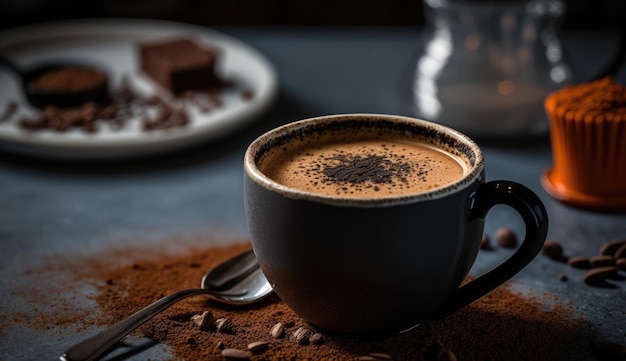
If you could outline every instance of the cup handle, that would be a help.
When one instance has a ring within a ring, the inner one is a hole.
[[[530,263],[540,251],[546,239],[548,228],[548,219],[546,209],[537,195],[523,185],[514,182],[501,180],[488,182],[481,185],[478,190],[470,195],[467,205],[467,217],[471,220],[480,218],[484,219],[491,208],[498,204],[509,205],[521,215],[525,224],[525,237],[521,245],[513,255],[500,265],[483,275],[467,283],[454,292],[444,304],[435,318],[440,319],[469,304],[488,293],[508,280]]]

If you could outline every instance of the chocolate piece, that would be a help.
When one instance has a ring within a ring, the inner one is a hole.
[[[152,79],[166,89],[177,95],[189,90],[201,90],[209,88],[219,82],[219,78],[215,73],[215,65],[218,52],[214,49],[201,47],[191,40],[187,39],[179,39],[162,42],[139,45],[141,70]]]

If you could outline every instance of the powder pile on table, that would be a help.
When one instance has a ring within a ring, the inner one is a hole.
[[[590,352],[591,342],[587,335],[588,325],[571,307],[552,294],[538,294],[517,290],[513,282],[509,282],[479,300],[442,320],[427,322],[408,332],[383,338],[350,338],[316,330],[291,311],[275,294],[257,304],[246,306],[233,306],[223,305],[201,296],[182,301],[155,318],[135,332],[135,336],[143,334],[170,347],[175,357],[182,359],[223,359],[221,348],[232,348],[247,351],[251,360],[355,360],[371,354],[386,354],[397,360],[437,360],[438,355],[447,350],[455,354],[458,360],[499,360],[503,359],[536,360],[574,360]],[[202,274],[224,260],[250,248],[249,242],[242,240],[229,245],[215,246],[188,246],[184,252],[173,252],[169,249],[154,247],[150,250],[120,249],[91,258],[76,259],[72,262],[58,262],[49,268],[69,273],[74,279],[66,279],[63,293],[79,282],[91,284],[95,292],[90,295],[75,294],[72,298],[85,297],[97,302],[101,312],[89,313],[71,308],[71,302],[59,303],[59,295],[33,295],[32,301],[52,306],[45,315],[39,314],[22,315],[20,320],[36,328],[73,327],[84,329],[93,323],[110,325],[128,316],[159,298],[184,288],[198,288]],[[192,317],[208,310],[217,318],[228,318],[232,323],[231,331],[219,332],[214,329],[201,330],[193,321]],[[302,326],[321,333],[323,340],[302,344],[298,343],[291,335]],[[248,345],[258,341],[268,342],[268,348],[256,354],[247,350]],[[279,322],[286,326],[284,337],[275,338],[270,335],[271,329]],[[107,260],[116,259],[119,264],[112,265]]]

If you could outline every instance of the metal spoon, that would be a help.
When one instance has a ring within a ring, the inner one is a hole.
[[[86,361],[95,360],[120,340],[141,325],[159,313],[177,302],[189,297],[197,295],[206,295],[217,301],[229,304],[238,305],[250,304],[263,298],[272,292],[272,288],[262,272],[252,251],[247,251],[219,265],[204,275],[201,284],[203,288],[183,290],[162,298],[106,330],[71,347],[59,358],[63,361]]]
[[[23,69],[11,60],[1,55],[0,56],[0,65],[9,69],[19,76],[24,95],[30,104],[37,108],[42,109],[49,105],[54,105],[60,107],[74,107],[90,101],[96,102],[100,102],[106,98],[108,94],[108,78],[105,71],[94,65],[79,62],[74,60],[49,62],[41,63],[29,69]],[[103,82],[100,82],[93,86],[83,89],[74,91],[66,90],[55,90],[36,86],[35,82],[38,78],[47,73],[52,71],[73,68],[80,68],[87,69],[102,74],[105,78]]]

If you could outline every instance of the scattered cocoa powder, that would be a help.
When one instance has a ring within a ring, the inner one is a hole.
[[[183,107],[177,107],[164,98],[155,96],[147,97],[140,94],[132,87],[126,76],[119,86],[112,91],[109,98],[101,103],[88,102],[80,106],[68,108],[61,108],[49,105],[34,117],[24,117],[19,120],[18,125],[25,130],[32,131],[51,130],[57,132],[63,132],[73,129],[81,129],[86,132],[97,132],[102,125],[109,124],[115,130],[121,129],[132,119],[140,119],[142,131],[148,131],[185,126],[189,123],[187,110]]]
[[[118,131],[130,126],[133,122],[138,122],[140,131],[147,132],[184,127],[190,124],[192,119],[190,109],[194,106],[200,114],[207,114],[223,106],[223,102],[220,96],[225,92],[231,90],[237,91],[234,83],[222,81],[213,88],[200,91],[188,91],[173,97],[169,95],[146,96],[139,93],[131,86],[128,77],[124,77],[120,85],[113,89],[105,100],[99,103],[90,102],[74,107],[64,108],[53,106],[47,106],[40,112],[32,116],[19,115],[17,103],[10,101],[0,117],[0,123],[14,121],[19,128],[32,132],[43,131],[64,132],[75,129],[81,130],[88,133],[94,133],[100,131],[107,126],[113,131]],[[245,101],[249,101],[252,97],[250,89],[239,90],[241,98]],[[64,77],[47,80],[46,84],[55,81],[62,81]],[[67,84],[72,87],[78,85]]]
[[[481,299],[440,321],[427,322],[406,333],[382,338],[356,338],[344,337],[316,329],[297,316],[275,294],[251,306],[232,306],[220,304],[201,296],[182,301],[155,318],[135,332],[134,336],[144,335],[169,346],[177,359],[222,359],[221,349],[248,350],[249,345],[256,342],[267,342],[267,348],[257,354],[249,353],[250,360],[354,360],[374,354],[385,354],[396,360],[436,359],[441,350],[448,350],[459,360],[500,360],[504,359],[535,360],[572,360],[591,352],[591,346],[586,337],[587,324],[567,303],[563,303],[557,296],[517,290],[513,281],[509,282]],[[251,247],[243,240],[226,246],[187,246],[184,251],[172,252],[169,248],[131,249],[127,248],[108,251],[95,257],[73,257],[73,261],[61,262],[57,259],[44,267],[54,282],[64,282],[63,287],[47,287],[45,291],[17,290],[13,294],[32,301],[33,312],[8,316],[2,323],[24,323],[35,329],[79,332],[92,324],[111,325],[161,297],[181,289],[197,287],[204,273],[220,262]],[[208,310],[217,318],[226,318],[232,321],[232,333],[219,333],[212,329],[203,331],[193,322],[192,317]],[[314,334],[318,333],[323,342],[308,342],[302,345],[289,336],[302,327],[307,328]],[[100,311],[82,310],[75,305],[77,298],[86,298],[97,302]],[[271,337],[272,328],[279,322],[285,327],[285,337]],[[95,291],[86,295],[79,291],[81,285],[90,285]],[[34,269],[24,275],[36,277],[43,269]],[[57,295],[50,290],[59,290]]]

